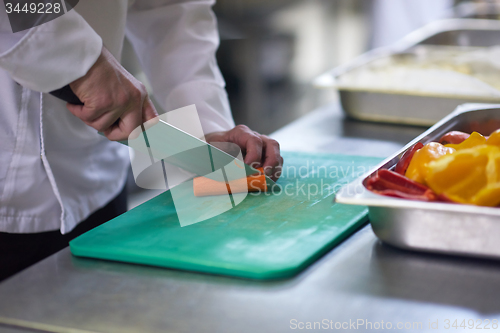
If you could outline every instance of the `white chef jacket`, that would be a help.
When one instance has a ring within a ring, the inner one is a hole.
[[[32,233],[59,229],[63,234],[69,232],[80,222],[114,198],[121,190],[125,182],[129,163],[128,149],[120,144],[108,141],[69,112],[62,101],[45,93],[58,89],[83,76],[95,62],[101,51],[102,44],[119,60],[125,35],[129,38],[137,53],[142,66],[152,85],[156,99],[166,111],[192,104],[196,104],[204,133],[230,129],[234,126],[222,77],[216,63],[215,54],[219,42],[215,18],[211,10],[214,0],[180,0],[81,0],[75,9],[52,21],[26,31],[13,34],[9,28],[3,2],[0,0],[0,231],[14,233]]]

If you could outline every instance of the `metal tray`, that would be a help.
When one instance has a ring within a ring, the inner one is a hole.
[[[491,97],[449,96],[439,96],[414,92],[405,93],[373,89],[355,89],[339,87],[339,94],[342,105],[346,113],[350,116],[362,120],[430,126],[434,124],[458,106],[464,103],[499,103],[500,101]],[[481,47],[500,45],[500,21],[496,20],[462,19],[448,19],[434,22],[413,32],[398,42],[388,47],[380,48],[368,52],[356,58],[352,61],[336,68],[320,76],[314,81],[314,85],[319,88],[336,88],[336,78],[354,69],[365,65],[374,60],[405,52],[418,45]]]
[[[369,215],[373,231],[379,239],[394,246],[407,249],[457,255],[470,256],[500,259],[500,208],[481,207],[468,205],[423,202],[387,197],[375,194],[367,190],[364,185],[367,178],[379,169],[385,168],[390,169],[397,163],[404,152],[418,142],[426,143],[437,140],[444,134],[452,130],[468,131],[473,130],[483,130],[491,131],[492,123],[496,124],[500,123],[500,105],[476,104],[466,104],[459,107],[453,112],[407,145],[402,150],[385,160],[372,171],[343,187],[336,196],[336,202],[345,204],[364,205],[369,206]]]
[[[464,18],[487,19],[500,19],[500,4],[489,2],[463,2],[454,7],[453,12],[453,16],[459,18]]]

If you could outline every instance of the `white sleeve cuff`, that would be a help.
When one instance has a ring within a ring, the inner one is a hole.
[[[60,88],[85,75],[96,61],[102,50],[102,39],[78,13],[73,10],[58,18],[31,29],[13,48],[0,55],[0,67],[8,72],[12,79],[27,88],[46,93]]]

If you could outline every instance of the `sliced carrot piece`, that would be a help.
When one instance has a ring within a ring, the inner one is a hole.
[[[193,185],[194,195],[200,197],[200,196],[225,195],[235,193],[254,192],[263,191],[263,192],[267,191],[267,184],[263,168],[259,168],[259,174],[253,175],[243,178],[230,181],[228,183],[214,180],[206,177],[197,177],[193,179]]]

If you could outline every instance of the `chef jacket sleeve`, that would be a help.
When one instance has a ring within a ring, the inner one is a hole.
[[[211,8],[214,2],[209,0],[184,1],[166,0],[141,0],[135,2],[129,9],[127,20],[126,33],[138,56],[143,69],[151,83],[156,99],[166,111],[172,110],[192,104],[196,105],[204,133],[231,129],[234,125],[225,88],[225,83],[217,64],[215,54],[219,44],[216,18]]]
[[[0,1],[0,68],[8,72],[14,81],[32,90],[43,92],[49,92],[60,88],[85,75],[100,55],[102,47],[102,40],[99,36],[78,13],[73,10],[51,21],[25,31],[13,34],[10,28],[3,1]]]

